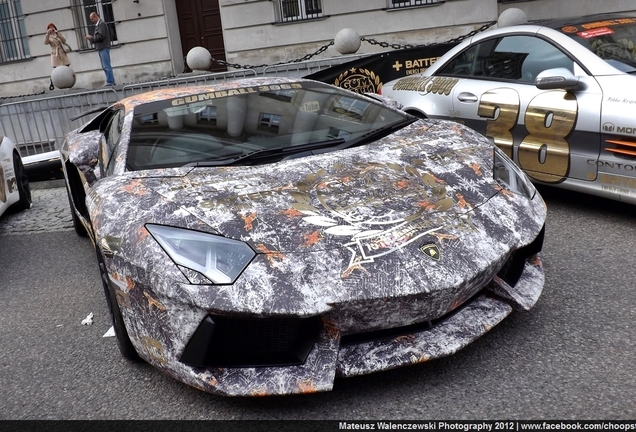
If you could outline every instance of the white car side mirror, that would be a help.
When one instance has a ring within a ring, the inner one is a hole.
[[[545,70],[538,74],[535,80],[535,86],[540,89],[544,90],[561,89],[570,90],[575,88],[579,83],[579,78],[574,75],[571,71],[565,68],[554,68]]]

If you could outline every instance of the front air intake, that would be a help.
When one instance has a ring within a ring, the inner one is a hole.
[[[540,232],[532,243],[519,249],[513,253],[498,273],[499,277],[512,287],[514,287],[518,281],[522,273],[527,260],[531,257],[541,252],[543,244],[545,231],[545,226],[543,226]]]
[[[322,321],[317,317],[303,319],[293,318],[240,318],[208,315],[202,322],[188,343],[180,359],[184,363],[194,367],[262,367],[298,365],[303,363],[317,340],[322,327]]]

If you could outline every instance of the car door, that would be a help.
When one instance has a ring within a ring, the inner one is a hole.
[[[602,95],[600,88],[594,78],[587,75],[571,57],[549,41],[534,34],[511,34],[477,42],[440,69],[436,76],[454,76],[466,74],[466,78],[458,80],[452,90],[453,117],[489,137],[533,179],[548,183],[559,183],[568,178],[592,181],[596,178],[600,144],[599,130]],[[565,89],[541,90],[534,85],[537,74],[552,68],[565,68],[578,76],[581,82],[580,90],[570,91]]]
[[[455,77],[432,76],[420,75],[419,74],[399,79],[392,87],[391,91],[400,91],[400,102],[406,111],[413,113],[419,112],[423,116],[430,118],[449,119],[454,120],[453,109],[453,102],[451,96],[451,91],[460,79]]]
[[[124,114],[123,108],[114,109],[111,116],[104,120],[106,123],[103,133],[100,146],[100,168],[102,177],[112,175],[115,167],[115,159],[117,147],[121,136],[123,126]]]

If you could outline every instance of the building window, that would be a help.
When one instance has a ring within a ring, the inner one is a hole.
[[[442,4],[446,1],[442,0],[388,0],[387,9],[391,10],[396,9],[408,8],[413,7],[423,6],[436,5]]]
[[[72,8],[76,25],[76,34],[80,45],[80,49],[92,49],[93,47],[91,43],[84,38],[86,34],[94,35],[95,25],[90,21],[89,16],[92,12],[96,12],[109,27],[112,45],[117,45],[117,35],[114,18],[112,4],[116,0],[72,0],[73,4]]]
[[[307,20],[319,18],[323,16],[322,4],[322,0],[277,0],[280,19],[281,22],[290,22]]]
[[[351,133],[343,130],[338,129],[333,127],[329,127],[328,135],[327,135],[329,139],[336,139],[341,138],[347,140],[349,140],[351,136]]]
[[[27,41],[23,15],[20,0],[10,0],[8,1],[0,1],[0,63],[4,63],[29,58],[30,54]]]
[[[260,113],[258,128],[259,130],[264,131],[270,132],[276,134],[278,134],[282,117],[280,115],[267,113]]]
[[[342,96],[338,99],[334,103],[333,111],[350,119],[357,120],[362,119],[367,109],[371,104],[368,102],[357,99]]]
[[[276,100],[283,102],[290,103],[293,97],[296,92],[295,90],[278,90],[274,91],[270,91],[264,92],[259,93],[259,96],[270,98]]]
[[[147,124],[154,125],[159,125],[158,117],[157,113],[150,113],[152,114],[142,115],[140,118],[141,123],[147,125]]]
[[[200,124],[217,125],[217,107],[208,105],[203,108],[202,110],[197,113],[197,122]]]

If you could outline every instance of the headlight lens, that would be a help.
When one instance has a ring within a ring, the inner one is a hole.
[[[211,280],[214,284],[232,284],[255,256],[255,252],[244,242],[206,233],[161,225],[147,224],[146,227],[155,239],[175,263],[201,273]]]
[[[533,199],[536,192],[536,190],[534,186],[528,178],[526,174],[522,172],[520,168],[505,155],[496,145],[494,148],[494,160],[493,175],[495,180],[503,187],[514,192],[521,194],[529,199]]]

